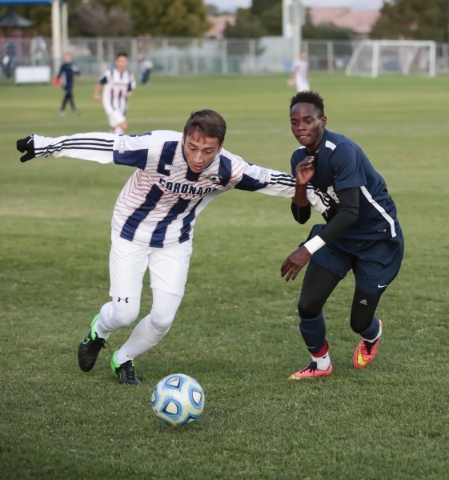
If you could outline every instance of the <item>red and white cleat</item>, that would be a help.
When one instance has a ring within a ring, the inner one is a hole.
[[[366,368],[374,359],[376,355],[380,339],[380,336],[376,341],[372,342],[367,341],[362,338],[360,342],[357,346],[354,352],[353,359],[353,364],[355,368],[359,369]],[[382,322],[380,322],[380,328],[382,331]]]
[[[326,370],[321,370],[317,368],[317,362],[312,361],[307,367],[289,376],[287,380],[300,380],[305,378],[320,377],[328,376],[332,374],[333,368],[331,362]]]

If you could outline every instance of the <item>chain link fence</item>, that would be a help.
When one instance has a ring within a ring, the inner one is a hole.
[[[67,49],[82,72],[84,76],[98,76],[106,69],[113,65],[115,55],[120,52],[127,52],[130,60],[130,69],[138,75],[145,58],[153,62],[152,74],[175,75],[194,74],[245,74],[290,73],[292,62],[292,49],[291,42],[281,37],[263,37],[259,39],[228,39],[220,40],[210,39],[137,37],[95,38],[70,38]],[[13,76],[15,66],[52,65],[51,39],[35,38],[0,38],[0,56],[2,60],[2,72],[4,76]],[[310,70],[315,71],[319,70],[331,73],[344,70],[357,44],[357,41],[303,41],[302,48],[308,53]],[[437,49],[437,73],[449,73],[449,57],[448,44],[438,44]],[[5,56],[9,62],[9,66],[5,65]]]

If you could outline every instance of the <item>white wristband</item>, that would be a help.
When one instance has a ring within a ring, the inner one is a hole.
[[[325,242],[317,235],[311,239],[304,244],[303,246],[312,254],[314,253],[325,245]]]

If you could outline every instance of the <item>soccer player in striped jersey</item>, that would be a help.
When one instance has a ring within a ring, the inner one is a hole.
[[[353,366],[358,369],[367,367],[374,359],[382,332],[382,323],[374,314],[383,293],[399,272],[404,250],[404,241],[396,213],[396,207],[388,191],[384,180],[375,170],[366,155],[356,143],[344,136],[327,130],[323,99],[316,92],[299,92],[290,102],[291,131],[301,145],[293,154],[291,160],[292,173],[297,177],[297,185],[292,207],[293,216],[300,223],[304,223],[310,218],[310,205],[306,194],[311,188],[326,206],[322,216],[329,222],[325,225],[315,225],[306,241],[286,259],[281,268],[281,276],[285,277],[285,281],[294,280],[301,269],[309,262],[304,278],[298,306],[300,321],[300,331],[312,358],[311,363],[305,368],[291,375],[290,380],[330,375],[332,371],[324,319],[322,311],[326,301],[339,282],[351,269],[355,276],[355,290],[352,302],[350,324],[353,331],[362,337],[353,354]]]
[[[125,118],[128,104],[128,99],[131,97],[136,86],[134,75],[127,69],[128,63],[128,57],[125,51],[117,54],[115,61],[115,68],[105,71],[103,75],[95,86],[94,95],[94,100],[99,102],[101,89],[103,88],[102,99],[104,108],[109,120],[111,131],[116,134],[122,134],[127,130],[128,126]]]
[[[127,342],[112,356],[111,367],[123,384],[138,384],[133,359],[155,345],[167,334],[183,297],[192,249],[192,241],[196,217],[216,196],[233,188],[291,198],[295,192],[295,179],[288,174],[250,164],[222,147],[227,126],[220,114],[210,110],[202,110],[191,115],[185,126],[183,134],[171,131],[156,131],[142,135],[121,136],[105,133],[88,133],[52,138],[35,135],[18,141],[17,148],[23,153],[22,162],[39,156],[68,157],[127,166],[136,168],[121,192],[115,205],[112,221],[112,243],[110,255],[110,295],[113,300],[102,306],[80,346],[78,355],[80,368],[87,372],[93,368],[99,353],[110,333],[135,321],[139,312],[143,276],[149,267],[153,297],[152,310],[135,328]],[[325,208],[319,198],[309,191],[309,202],[321,211]]]

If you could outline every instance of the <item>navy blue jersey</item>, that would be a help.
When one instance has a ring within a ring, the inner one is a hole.
[[[395,237],[399,228],[395,205],[387,189],[385,181],[376,171],[363,151],[356,143],[344,136],[325,130],[315,157],[315,173],[310,182],[315,192],[329,208],[339,207],[338,192],[344,189],[353,188],[360,188],[360,204],[358,220],[340,234],[341,238],[379,239]],[[292,172],[294,176],[296,167],[308,154],[305,147],[300,147],[293,154],[291,160]]]
[[[80,75],[79,68],[72,62],[70,63],[63,63],[60,68],[57,78],[62,78],[63,88],[67,91],[71,91],[73,87],[74,75]]]

